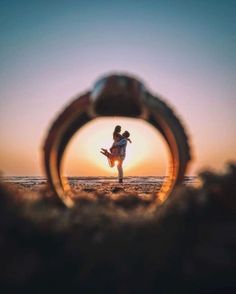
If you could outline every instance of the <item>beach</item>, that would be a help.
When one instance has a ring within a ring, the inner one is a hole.
[[[99,197],[101,195],[110,198],[114,198],[118,195],[134,195],[142,199],[147,200],[153,197],[154,194],[158,193],[163,183],[166,179],[166,177],[162,176],[134,177],[130,176],[125,178],[123,184],[119,184],[116,177],[69,177],[68,180],[75,198],[82,196],[85,197]],[[22,197],[29,199],[37,199],[50,192],[46,178],[38,176],[37,177],[29,176],[6,176],[1,178],[1,181],[6,184],[11,188],[16,190],[21,193]],[[195,186],[200,180],[195,176],[186,176],[183,184],[186,186]]]
[[[0,226],[1,232],[0,257],[3,270],[0,275],[1,289],[3,293],[59,293],[71,291],[85,293],[151,293],[155,292],[166,293],[219,293],[219,289],[226,293],[233,293],[235,289],[234,261],[235,245],[234,231],[235,227],[235,190],[236,168],[232,165],[226,175],[216,175],[207,171],[201,175],[202,187],[194,188],[197,178],[185,178],[184,187],[173,192],[173,197],[148,214],[146,209],[151,202],[141,200],[140,195],[156,192],[164,179],[156,177],[127,177],[123,185],[116,183],[116,178],[88,178],[74,177],[69,180],[77,200],[74,208],[68,209],[55,197],[48,197],[47,179],[40,177],[4,177],[5,185],[0,185]],[[17,201],[20,199],[30,199],[38,201]]]

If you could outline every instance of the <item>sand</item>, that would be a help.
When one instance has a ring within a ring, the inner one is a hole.
[[[116,177],[70,177],[69,182],[75,198],[82,196],[85,197],[99,197],[100,195],[114,199],[121,195],[135,195],[140,198],[146,200],[150,200],[153,196],[157,194],[166,178],[164,177],[151,176],[147,177],[126,177],[123,184],[118,184]],[[37,199],[49,192],[47,181],[46,177],[25,177],[9,176],[7,177],[2,177],[2,181],[18,191],[26,198],[31,199]],[[185,177],[184,185],[189,186],[195,186],[199,181],[197,177],[191,176],[193,177]]]
[[[20,190],[25,193],[12,193],[5,186],[0,184],[0,229],[1,233],[0,252],[1,267],[0,276],[1,293],[147,293],[235,293],[235,248],[236,176],[236,166],[231,166],[226,175],[216,175],[207,171],[202,177],[202,186],[197,188],[189,187],[190,180],[184,182],[188,186],[174,191],[172,196],[164,204],[159,206],[149,217],[145,217],[146,203],[136,196],[126,194],[122,201],[110,201],[109,193],[121,195],[118,188],[122,188],[113,179],[95,178],[71,178],[71,185],[81,195],[86,195],[85,199],[91,199],[90,195],[97,195],[97,201],[84,200],[80,197],[72,209],[67,209],[54,197],[47,197],[43,191],[47,184],[44,178],[6,178],[12,189]],[[158,188],[157,179],[130,178],[122,187],[126,191],[145,191]],[[29,199],[33,194],[42,196],[38,201],[18,201],[18,199]],[[99,191],[106,191],[108,196],[102,195]]]

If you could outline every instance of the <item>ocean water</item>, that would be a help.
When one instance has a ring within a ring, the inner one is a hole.
[[[42,176],[2,176],[0,179],[3,182],[8,183],[21,184],[27,187],[42,185],[47,183],[47,178]],[[70,184],[74,185],[77,184],[91,184],[89,185],[104,183],[116,183],[118,178],[114,177],[68,177]],[[124,182],[128,184],[160,184],[167,178],[164,176],[148,176],[142,177],[128,176],[130,177],[125,177],[125,178]],[[188,185],[192,184],[196,184],[199,180],[196,176],[186,176],[184,182],[184,184]]]

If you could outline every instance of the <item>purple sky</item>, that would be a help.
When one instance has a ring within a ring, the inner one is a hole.
[[[195,158],[191,174],[205,167],[221,169],[228,160],[236,160],[236,78],[236,6],[235,1],[117,1],[113,3],[109,1],[40,1],[0,1],[1,23],[0,70],[0,168],[5,175],[35,175],[42,174],[40,163],[40,151],[46,131],[54,117],[73,96],[91,87],[97,78],[112,71],[128,72],[141,78],[150,90],[165,97],[181,116],[192,138]]]

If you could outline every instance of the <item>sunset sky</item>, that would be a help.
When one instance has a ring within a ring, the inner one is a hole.
[[[100,174],[108,176],[110,175],[115,176],[117,172],[116,168],[111,169],[108,164],[107,158],[100,153],[100,148],[110,148],[112,144],[112,133],[115,125],[120,124],[122,127],[122,132],[126,130],[130,132],[131,143],[128,143],[124,166],[126,175],[133,175],[137,176],[141,175],[145,176],[150,175],[165,175],[167,171],[169,154],[166,143],[160,134],[154,128],[142,120],[122,118],[98,118],[82,128],[74,137],[69,144],[64,160],[64,170],[66,175],[80,175],[84,174],[89,176],[93,175],[95,169]]]
[[[140,78],[151,92],[161,94],[173,106],[182,119],[191,137],[194,157],[189,173],[194,174],[204,168],[212,168],[220,171],[229,160],[236,160],[236,2],[228,0],[148,1],[127,0],[115,1],[24,1],[10,1],[2,0],[0,4],[1,34],[0,58],[0,170],[5,175],[43,175],[41,160],[41,150],[46,133],[52,121],[67,103],[77,94],[89,89],[100,76],[114,71],[131,73]],[[157,175],[165,172],[168,154],[161,136],[150,126],[139,121],[114,118],[109,120],[101,119],[90,123],[75,135],[68,148],[64,163],[66,174],[77,175],[114,175],[114,171],[108,167],[106,160],[99,152],[99,147],[109,147],[112,142],[111,133],[115,124],[119,123],[131,132],[132,144],[128,145],[125,175]]]

